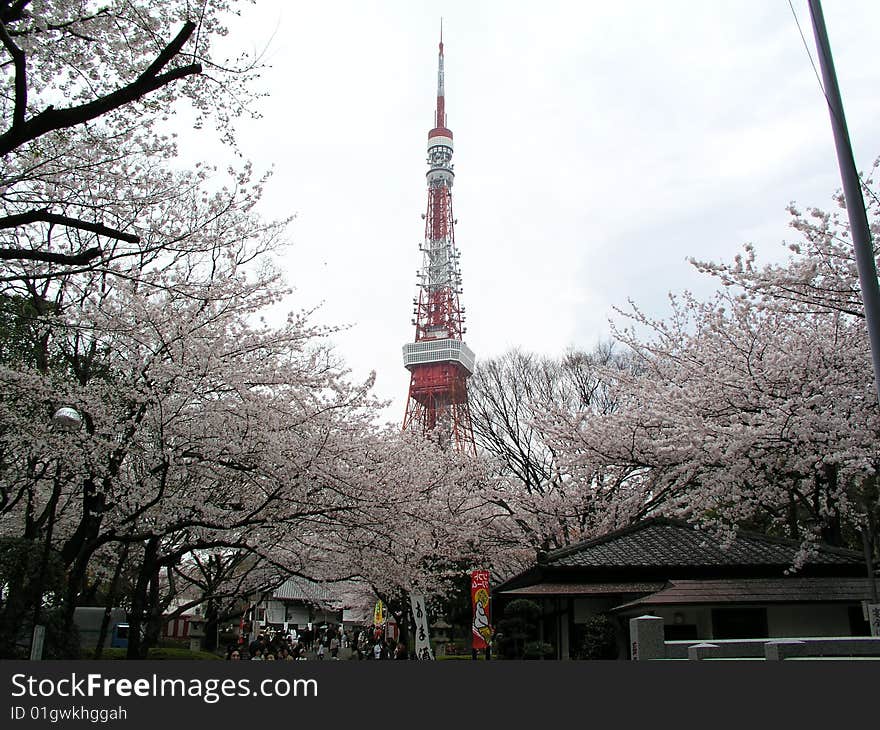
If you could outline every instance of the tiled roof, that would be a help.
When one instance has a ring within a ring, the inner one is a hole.
[[[540,563],[553,567],[598,567],[751,566],[787,566],[793,563],[798,547],[797,542],[767,537],[753,533],[740,532],[728,547],[710,533],[697,530],[688,523],[664,518],[654,518],[593,540],[548,553]],[[811,565],[860,565],[863,560],[860,554],[852,551],[822,546],[816,555],[807,562]]]
[[[318,604],[325,604],[331,601],[333,597],[326,587],[313,581],[300,577],[295,576],[290,578],[272,592],[272,598],[278,600],[298,600]]]
[[[835,577],[813,578],[787,577],[789,578],[755,579],[694,580],[672,580],[666,588],[655,593],[619,606],[615,610],[622,611],[657,606],[669,606],[736,603],[740,604],[784,602],[856,602],[869,599],[871,595],[870,578],[839,578]]]

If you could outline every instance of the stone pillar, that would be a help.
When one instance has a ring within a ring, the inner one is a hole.
[[[189,621],[189,640],[190,651],[196,652],[201,650],[203,637],[205,636],[205,623],[202,617],[195,617]]]
[[[712,658],[718,656],[719,652],[719,647],[717,644],[707,643],[699,643],[688,646],[688,660],[699,660]]]
[[[630,631],[630,645],[631,659],[635,661],[642,661],[666,658],[666,649],[664,641],[664,620],[660,617],[646,615],[631,619],[629,623]]]
[[[764,647],[766,660],[780,661],[790,657],[803,655],[807,646],[806,642],[798,640],[776,640],[765,643]]]

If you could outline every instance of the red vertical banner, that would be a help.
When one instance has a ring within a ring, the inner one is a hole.
[[[483,649],[488,648],[492,633],[490,611],[489,580],[489,572],[485,570],[476,570],[471,573],[472,621],[472,649]]]

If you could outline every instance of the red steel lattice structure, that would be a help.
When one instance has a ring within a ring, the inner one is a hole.
[[[460,306],[461,282],[458,251],[455,246],[451,190],[454,178],[452,161],[453,145],[452,133],[446,126],[442,32],[439,47],[437,101],[434,128],[429,131],[427,148],[428,156],[428,198],[424,243],[421,247],[423,263],[419,274],[419,297],[413,300],[414,310],[415,340],[403,347],[404,366],[412,372],[403,428],[434,436],[441,442],[461,452],[476,454],[466,382],[474,370],[474,354],[464,342],[464,308]]]

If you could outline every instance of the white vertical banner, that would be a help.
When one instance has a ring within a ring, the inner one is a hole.
[[[868,603],[866,607],[868,616],[867,617],[869,623],[871,636],[880,637],[880,604],[872,604]]]
[[[38,624],[34,626],[32,640],[30,658],[31,661],[42,659],[43,649],[45,637],[45,626]]]
[[[428,619],[424,595],[420,594],[410,593],[411,609],[415,627],[415,654],[417,659],[422,660],[434,660],[435,658],[431,647],[428,626]]]

